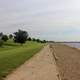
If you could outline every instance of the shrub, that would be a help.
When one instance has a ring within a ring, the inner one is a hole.
[[[1,39],[6,42],[8,40],[8,36],[7,35],[3,35]]]
[[[0,47],[2,47],[4,43],[3,40],[0,40]]]
[[[12,39],[13,37],[13,35],[11,33],[9,36],[9,39]]]
[[[40,39],[36,39],[37,42],[41,42],[41,40]]]
[[[26,40],[31,41],[32,41],[31,37],[30,37]]]
[[[33,37],[32,41],[36,41],[35,37],[34,39]]]

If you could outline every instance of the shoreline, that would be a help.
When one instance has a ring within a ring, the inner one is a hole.
[[[80,72],[80,67],[79,69],[80,64],[79,59],[80,61],[80,50],[76,48],[66,45],[62,44],[54,43],[53,46],[55,49],[55,51],[53,50],[58,58],[58,60],[56,60],[57,67],[59,68],[60,76],[61,76],[61,80],[80,80],[80,76],[79,78],[80,74],[79,76]]]

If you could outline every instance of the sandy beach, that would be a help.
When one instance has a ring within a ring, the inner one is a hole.
[[[53,48],[55,49],[53,49],[56,54],[56,55],[58,59],[57,58],[56,63],[59,69],[60,75],[62,79],[63,80],[80,80],[80,50],[75,48],[72,48],[68,46],[61,44],[59,44],[55,43],[54,45],[53,43]]]

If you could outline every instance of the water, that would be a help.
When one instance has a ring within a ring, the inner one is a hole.
[[[63,43],[65,44],[72,47],[79,48],[80,48],[80,43],[79,42],[76,42],[72,43]]]

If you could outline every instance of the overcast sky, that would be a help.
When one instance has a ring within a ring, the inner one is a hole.
[[[0,0],[0,32],[9,33],[11,33],[18,30],[19,29],[27,30],[31,36],[36,37],[43,39],[54,40],[58,40],[63,41],[61,40],[76,41],[74,40],[80,41],[80,0]]]

